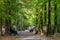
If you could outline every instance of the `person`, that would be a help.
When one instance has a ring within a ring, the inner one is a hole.
[[[35,28],[34,26],[30,28],[30,32],[33,32]]]
[[[14,29],[16,28],[10,27],[9,32],[10,30],[10,34],[18,35],[18,32]]]
[[[5,29],[6,28],[2,27],[2,35],[6,34],[5,33]]]
[[[13,31],[14,35],[18,35],[17,29],[16,31],[14,27]]]
[[[39,29],[35,28],[35,34],[38,34],[38,30]]]

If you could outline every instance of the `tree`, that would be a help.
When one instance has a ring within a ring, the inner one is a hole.
[[[5,30],[6,35],[8,35],[9,31],[8,31],[11,25],[11,19],[9,18],[8,17],[5,21],[5,27],[6,25]],[[10,6],[10,2],[11,1],[7,0],[5,4],[7,5],[5,12],[8,16],[9,15],[11,14],[11,10],[9,10],[9,7],[7,7]]]
[[[45,3],[44,8],[44,24],[46,27],[47,17],[47,8]]]
[[[43,10],[41,8],[40,13],[40,26],[41,36],[43,32]]]
[[[7,26],[5,27],[6,30],[5,30],[6,35],[8,35],[9,31],[8,30],[12,25],[11,25],[11,19],[14,17],[14,15],[16,15],[16,13],[18,12],[18,6],[17,6],[16,0],[6,0],[4,2],[5,3],[5,11],[4,11],[6,15],[8,17],[5,19],[5,26]],[[13,14],[15,14],[13,15]]]
[[[55,18],[54,16],[55,22],[55,35],[57,35],[57,26],[58,28],[57,23],[57,5],[55,0],[55,2],[54,13]]]
[[[36,9],[36,27],[38,27],[38,9]]]
[[[51,21],[50,17],[51,15],[51,3],[50,2],[52,1],[49,0],[48,3],[48,20],[47,31],[47,36],[51,35],[50,34],[50,33]]]
[[[3,35],[2,32],[2,17],[0,20],[0,31],[1,35]]]

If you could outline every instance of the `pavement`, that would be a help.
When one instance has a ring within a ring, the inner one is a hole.
[[[38,34],[34,34],[28,31],[19,31],[18,33],[20,34],[15,36],[10,36],[2,37],[2,39],[0,38],[2,40],[53,40],[45,36],[42,36]]]
[[[18,40],[52,40],[50,39],[45,36],[37,35],[39,34],[36,35],[30,32],[26,31],[21,31],[19,32],[20,36],[19,38],[18,36]]]

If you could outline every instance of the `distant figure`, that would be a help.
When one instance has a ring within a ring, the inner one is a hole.
[[[29,30],[31,31],[29,32],[33,32],[35,28],[34,26],[32,28],[31,26]]]
[[[6,28],[2,27],[2,32],[3,36],[5,33],[5,29]]]
[[[33,34],[38,34],[38,28],[34,26],[30,28],[30,32],[33,32]]]
[[[47,27],[46,26],[44,27],[43,28],[44,33],[46,36],[47,32]]]
[[[38,34],[38,30],[39,29],[35,28],[35,34]]]
[[[10,34],[18,35],[18,33],[14,28],[10,27],[9,32],[10,30]]]

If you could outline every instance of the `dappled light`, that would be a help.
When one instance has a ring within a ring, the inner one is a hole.
[[[60,40],[60,0],[0,0],[0,40]]]

